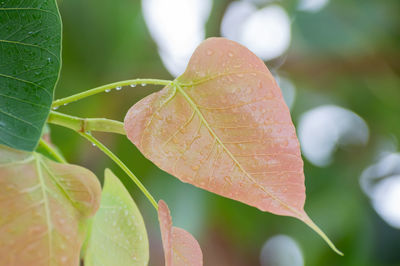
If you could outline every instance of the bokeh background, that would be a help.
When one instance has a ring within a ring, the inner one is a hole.
[[[297,1],[249,0],[232,1],[224,0],[65,0],[59,2],[64,27],[63,38],[63,64],[61,76],[56,92],[56,99],[114,81],[137,78],[149,78],[172,79],[183,72],[189,56],[202,39],[213,36],[223,36],[242,43],[263,59],[280,84],[298,132],[304,158],[307,194],[305,209],[345,255],[341,257],[332,252],[319,236],[299,221],[288,217],[275,216],[237,202],[217,196],[184,183],[160,170],[142,156],[124,136],[97,134],[134,172],[157,199],[163,199],[169,204],[175,224],[191,232],[198,240],[203,249],[205,265],[229,266],[244,265],[400,265],[400,155],[399,151],[400,121],[400,0],[301,0]],[[102,179],[104,168],[109,167],[121,178],[133,196],[143,214],[149,234],[151,250],[150,265],[163,265],[163,257],[156,213],[147,200],[127,177],[103,154],[76,134],[67,129],[51,126],[52,140],[62,150],[68,161],[88,167]],[[140,99],[161,88],[153,86],[139,86],[101,94],[61,108],[58,111],[85,117],[105,117],[122,121],[129,108]]]

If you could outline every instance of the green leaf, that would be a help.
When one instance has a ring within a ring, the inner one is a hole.
[[[86,225],[89,217],[93,216],[100,204],[100,197],[101,189],[99,181],[92,172],[82,167],[74,165],[57,163],[37,153],[19,151],[0,145],[0,265],[78,265],[81,246],[85,235]]]
[[[116,265],[121,266],[130,265],[147,265],[149,260],[149,246],[147,234],[144,222],[140,212],[126,189],[116,176],[108,169],[105,170],[105,181],[100,208],[93,219],[89,238],[85,255],[85,266],[110,265]]]
[[[0,3],[0,143],[18,149],[30,151],[34,150],[41,135],[43,126],[48,116],[53,99],[54,88],[58,79],[61,66],[61,36],[62,28],[60,16],[55,0],[39,0],[29,1],[5,0]]]

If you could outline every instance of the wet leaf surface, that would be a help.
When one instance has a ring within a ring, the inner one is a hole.
[[[116,265],[120,266],[131,265],[147,265],[149,260],[149,246],[147,234],[144,222],[141,213],[132,199],[129,193],[119,179],[108,169],[105,170],[105,182],[102,193],[102,197],[99,211],[95,215],[92,222],[90,235],[85,254],[85,265],[89,266],[106,265]]]
[[[14,0],[8,0],[0,2],[0,143],[18,149],[32,151],[36,146],[41,135],[43,126],[48,116],[53,98],[54,87],[57,81],[61,65],[61,21],[55,0],[18,1]]]
[[[101,189],[100,184],[95,175],[87,169],[76,165],[56,163],[39,154],[14,150],[0,145],[0,265],[30,265],[34,266],[51,265],[78,265],[80,251],[85,233],[87,219],[93,215],[99,207]]]
[[[159,167],[183,181],[223,196],[237,200],[265,211],[280,215],[293,216],[303,221],[321,235],[334,248],[324,234],[310,219],[304,211],[305,191],[303,165],[299,144],[289,110],[284,101],[280,89],[264,63],[245,47],[235,42],[222,38],[210,38],[199,45],[192,56],[185,73],[164,89],[145,98],[131,108],[125,118],[125,127],[128,137],[144,155]]]

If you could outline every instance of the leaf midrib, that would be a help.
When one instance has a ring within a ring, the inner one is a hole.
[[[182,88],[180,83],[177,81],[175,81],[174,84],[176,87],[178,92],[181,93],[190,105],[198,115],[202,123],[204,124],[215,139],[234,162],[250,181],[251,181],[255,184],[264,192],[274,200],[276,201],[299,217],[299,218],[304,216],[301,213],[292,207],[281,200],[271,192],[258,183],[243,167],[236,159],[226,146],[223,143],[208,123],[194,101],[191,98]]]
[[[46,220],[48,231],[48,243],[49,257],[50,261],[53,256],[52,243],[52,234],[53,226],[51,221],[49,205],[45,182],[41,166],[41,158],[36,154],[32,154],[35,158],[35,164],[37,173],[41,188],[44,202],[46,216]]]

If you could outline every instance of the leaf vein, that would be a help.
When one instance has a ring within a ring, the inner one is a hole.
[[[177,89],[186,99],[188,102],[197,113],[200,118],[213,136],[225,151],[228,155],[236,164],[239,168],[250,181],[254,183],[257,187],[274,200],[286,208],[291,211],[299,217],[303,217],[303,215],[298,211],[280,199],[270,191],[264,187],[253,178],[243,167],[236,159],[223,143],[210,126],[199,109],[198,109],[196,104],[190,97],[182,88],[180,84],[176,83]]]
[[[51,98],[53,97],[48,90],[47,90],[43,87],[42,87],[39,85],[33,82],[22,79],[12,76],[7,75],[0,73],[0,76],[3,77],[15,80],[28,84],[33,85],[39,88],[40,88],[46,92]]]
[[[44,47],[38,45],[26,43],[24,42],[15,41],[0,39],[0,42],[7,43],[15,44],[16,45],[27,46],[40,49],[45,51],[51,55],[59,62],[59,59],[57,55],[56,55],[48,49]]]

